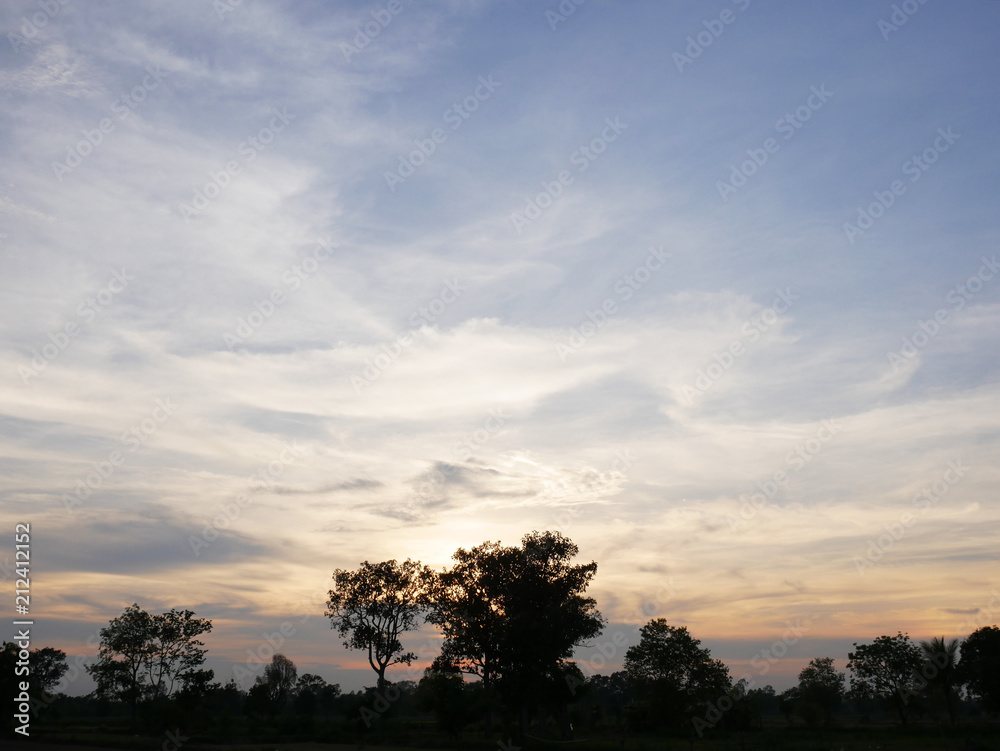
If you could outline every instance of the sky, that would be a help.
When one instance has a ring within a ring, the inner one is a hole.
[[[185,607],[212,621],[208,664],[224,682],[241,665],[244,688],[275,649],[347,691],[375,683],[363,654],[344,650],[323,611],[333,571],[368,561],[415,558],[440,570],[456,549],[492,540],[514,545],[530,530],[561,531],[599,568],[590,590],[608,624],[603,636],[576,652],[587,673],[617,670],[640,625],[656,616],[685,627],[740,677],[786,689],[810,657],[831,656],[842,671],[852,644],[887,634],[960,637],[1000,619],[998,478],[1000,371],[998,2],[662,2],[462,0],[370,2],[7,0],[0,20],[0,513],[3,525],[31,524],[31,614],[36,646],[58,646],[78,665],[95,656],[98,630],[134,601],[153,613]],[[388,676],[416,679],[436,653],[435,631],[427,626],[405,640],[421,660]],[[66,693],[86,693],[93,685],[75,670]],[[0,555],[11,583],[14,545]]]

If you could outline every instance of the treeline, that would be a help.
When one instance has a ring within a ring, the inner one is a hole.
[[[98,660],[85,668],[98,685],[89,697],[68,697],[55,690],[69,668],[61,651],[48,649],[31,653],[32,713],[54,724],[69,716],[112,717],[157,732],[172,726],[222,739],[248,733],[254,736],[309,734],[328,741],[354,735],[403,733],[406,719],[433,721],[439,732],[455,739],[473,725],[485,735],[518,738],[540,734],[571,741],[575,729],[701,734],[761,727],[764,715],[779,714],[808,725],[830,725],[847,704],[858,715],[885,708],[905,724],[915,716],[953,725],[970,712],[1000,713],[1000,628],[983,627],[961,642],[942,638],[915,644],[903,633],[855,646],[849,657],[850,685],[829,657],[814,658],[800,674],[797,686],[782,693],[738,679],[685,629],[657,617],[641,627],[639,642],[626,651],[621,672],[585,677],[571,655],[601,635],[605,620],[586,591],[597,571],[597,563],[573,563],[579,548],[558,532],[531,532],[515,547],[490,542],[454,553],[452,565],[438,573],[416,561],[362,562],[356,570],[336,569],[325,612],[347,648],[364,653],[375,675],[376,687],[347,694],[315,674],[300,675],[290,659],[276,653],[246,691],[231,680],[222,686],[204,666],[206,651],[199,637],[211,631],[212,623],[185,609],[150,615],[135,603],[101,630]],[[418,656],[404,647],[404,637],[426,620],[441,630],[441,651],[418,681],[390,682],[386,672],[395,665],[410,665]],[[17,646],[5,643],[0,656],[3,680],[12,675]]]

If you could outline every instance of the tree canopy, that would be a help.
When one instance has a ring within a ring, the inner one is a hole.
[[[852,690],[859,696],[883,700],[898,713],[901,723],[906,724],[909,714],[909,701],[919,691],[918,671],[922,664],[921,649],[902,632],[894,636],[878,636],[872,644],[854,645],[855,649],[849,653],[848,669],[852,672],[851,682]]]
[[[505,547],[489,541],[470,550],[460,549],[453,555],[454,565],[438,575],[429,620],[440,628],[445,638],[437,665],[442,669],[454,668],[480,677],[487,692],[497,690],[509,706],[535,699],[547,681],[565,680],[567,662],[575,648],[601,633],[604,623],[594,600],[584,594],[596,572],[597,563],[575,564],[571,562],[580,550],[572,541],[557,532],[532,532],[523,537],[520,546]]]
[[[921,668],[921,677],[926,689],[925,695],[930,700],[932,707],[943,704],[950,723],[953,727],[956,721],[955,710],[955,688],[958,659],[957,655],[959,644],[957,639],[947,640],[943,637],[935,637],[929,640],[921,641],[919,645],[925,662]]]
[[[573,724],[589,728],[614,725],[644,733],[658,726],[723,733],[764,726],[764,716],[784,712],[791,726],[793,713],[813,726],[827,720],[845,699],[851,712],[866,716],[877,699],[905,725],[916,709],[922,718],[947,714],[953,725],[977,709],[1000,713],[1000,627],[979,628],[961,643],[940,637],[915,644],[902,632],[852,647],[847,667],[851,674],[851,692],[844,692],[845,676],[830,657],[813,658],[798,674],[798,684],[777,696],[771,686],[754,688],[749,675],[733,685],[728,668],[684,628],[655,617],[640,628],[638,642],[625,651],[621,672],[587,677],[573,659],[574,650],[586,645],[595,665],[598,653],[611,662],[630,641],[622,630],[603,645],[593,643],[606,623],[587,591],[597,572],[596,562],[575,562],[580,548],[559,532],[532,532],[510,547],[491,541],[455,552],[451,565],[436,573],[418,561],[362,562],[357,570],[335,569],[326,614],[348,648],[365,650],[379,686],[345,694],[316,674],[299,675],[291,658],[273,652],[279,643],[267,635],[270,663],[264,663],[263,650],[248,650],[258,676],[247,691],[232,680],[224,686],[213,682],[214,672],[203,668],[206,651],[198,637],[212,630],[212,622],[180,608],[153,615],[134,603],[100,630],[98,661],[86,667],[98,685],[89,697],[49,696],[65,674],[71,683],[85,664],[81,657],[70,667],[62,650],[4,643],[0,649],[1,685],[27,693],[37,717],[61,718],[64,706],[90,702],[89,712],[107,712],[106,698],[122,704],[111,712],[127,713],[157,733],[181,717],[205,728],[217,717],[221,728],[245,717],[255,727],[268,724],[284,733],[294,726],[313,729],[330,716],[359,717],[356,727],[363,737],[374,718],[394,719],[433,713],[440,729],[457,738],[464,729],[483,720],[488,736],[499,718],[505,737],[523,738],[533,732],[572,741]],[[403,645],[406,632],[417,629],[423,616],[441,631],[440,653],[419,682],[389,683],[385,669],[418,658]],[[280,644],[293,633],[282,623]]]
[[[169,696],[188,680],[205,672],[199,670],[205,659],[204,644],[195,637],[212,630],[210,620],[195,618],[193,611],[172,609],[164,614],[151,615],[135,603],[101,629],[98,662],[86,668],[97,683],[96,693],[100,696],[122,700],[132,707],[133,716],[139,701]]]
[[[386,685],[386,669],[393,664],[410,664],[418,655],[405,651],[400,639],[402,634],[415,628],[427,606],[427,591],[433,575],[428,567],[408,559],[401,564],[394,560],[377,563],[363,562],[357,570],[336,569],[333,575],[335,588],[329,591],[326,614],[331,619],[331,627],[337,629],[346,648],[366,651],[369,663],[378,677],[378,690],[383,691]]]
[[[283,711],[297,685],[298,674],[296,666],[289,658],[282,654],[275,654],[268,665],[264,669],[263,674],[256,678],[250,692],[252,699],[251,703],[255,711],[259,713],[265,713],[272,716]]]
[[[700,647],[700,641],[691,636],[686,627],[672,626],[662,617],[650,621],[640,629],[640,642],[626,650],[624,669],[648,711],[649,717],[657,723],[678,724],[691,719],[704,708],[726,695],[732,687],[728,669],[720,660],[712,658],[709,649]]]
[[[992,713],[1000,714],[1000,629],[996,626],[986,626],[978,629],[963,641],[961,648],[961,655],[957,670],[958,676],[971,696],[977,699],[985,710]]]
[[[840,672],[835,669],[833,657],[812,658],[808,665],[799,673],[798,696],[801,701],[809,703],[822,712],[825,721],[828,725],[832,718],[832,714],[842,702],[845,690],[845,674]]]
[[[53,690],[68,670],[65,651],[50,647],[44,647],[31,652],[31,682],[40,693],[47,694]]]

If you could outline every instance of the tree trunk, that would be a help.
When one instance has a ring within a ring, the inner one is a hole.
[[[562,703],[558,706],[557,713],[558,721],[560,728],[561,739],[564,741],[569,741],[573,740],[573,730],[570,718],[568,706]]]
[[[949,718],[950,727],[955,727],[955,710],[954,710],[952,693],[949,686],[945,685],[945,691],[946,705]]]
[[[487,708],[485,726],[485,732],[488,737],[493,732],[494,719],[494,690],[492,676],[487,668],[484,672],[482,679]]]

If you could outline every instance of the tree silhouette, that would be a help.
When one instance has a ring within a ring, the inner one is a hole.
[[[196,637],[211,630],[211,623],[206,619],[196,618],[193,611],[173,609],[165,613],[152,616],[152,629],[147,667],[154,698],[172,695],[179,682],[182,686],[189,677],[194,677],[200,666],[204,663],[206,651],[203,644]],[[206,680],[212,680],[210,674]]]
[[[213,682],[214,670],[195,669],[187,673],[182,688],[174,694],[178,700],[178,704],[191,713],[202,705],[223,688],[219,683]]]
[[[31,668],[30,674],[33,687],[43,696],[48,695],[68,670],[65,651],[50,647],[44,647],[31,652],[30,662]]]
[[[441,654],[434,664],[441,671],[452,669],[479,676],[489,699],[497,695],[512,712],[548,697],[545,683],[566,678],[567,662],[575,647],[600,634],[604,622],[593,599],[583,596],[597,570],[597,563],[571,564],[579,549],[572,541],[558,533],[533,531],[522,538],[521,547],[505,547],[489,541],[469,550],[460,549],[453,555],[454,566],[438,575],[429,620],[440,627],[444,636]]]
[[[22,683],[28,682],[30,712],[38,719],[52,702],[51,692],[68,669],[64,651],[48,647],[28,651],[27,661],[22,658],[21,649],[17,643],[4,641],[0,646],[0,692],[8,696],[22,696]],[[13,729],[12,715],[6,714],[0,722],[0,729]]]
[[[961,657],[958,667],[958,677],[972,697],[978,700],[985,711],[992,713],[1000,713],[1000,629],[996,626],[987,626],[977,630],[964,640],[961,646]]]
[[[792,724],[792,716],[796,711],[797,707],[801,702],[800,689],[796,686],[788,689],[776,696],[776,704],[778,709],[785,718],[786,722],[790,725]]]
[[[299,677],[294,690],[294,701],[296,714],[311,716],[320,711],[325,713],[329,712],[337,698],[341,695],[340,686],[336,684],[328,684],[321,676],[309,673],[305,673]]]
[[[262,675],[257,677],[254,685],[271,715],[282,711],[291,695],[297,679],[297,670],[293,662],[283,654],[274,654],[270,663],[266,666]]]
[[[704,708],[729,693],[731,685],[728,669],[720,660],[712,658],[709,649],[700,647],[700,641],[691,636],[686,627],[671,626],[663,617],[649,621],[640,631],[640,642],[627,650],[623,666],[637,694],[644,700],[649,715],[654,721],[677,725],[692,718]]]
[[[108,627],[101,629],[98,663],[85,667],[97,683],[95,693],[99,696],[123,701],[130,706],[133,720],[135,719],[137,704],[148,689],[143,677],[143,671],[149,657],[151,632],[153,627],[152,617],[137,604],[127,607],[122,615],[111,620]]]
[[[476,719],[476,703],[482,688],[480,685],[466,683],[457,669],[443,670],[427,668],[416,689],[417,707],[422,711],[434,714],[438,728],[447,733],[450,739],[456,740],[465,726]]]
[[[852,690],[861,697],[881,699],[897,711],[902,724],[907,724],[909,699],[918,691],[917,673],[922,663],[921,650],[902,632],[894,636],[879,636],[869,645],[854,644],[855,650],[849,653],[848,669],[852,672],[851,680]]]
[[[811,659],[808,666],[799,673],[798,695],[799,699],[814,705],[823,712],[825,722],[828,726],[831,721],[833,711],[843,702],[845,674],[836,671],[833,662],[833,658],[825,657]]]
[[[356,571],[338,569],[334,571],[335,590],[330,590],[326,614],[343,638],[345,648],[367,651],[368,661],[378,678],[378,691],[382,693],[387,683],[385,676],[386,669],[393,664],[410,664],[418,656],[411,652],[404,652],[400,638],[401,634],[414,629],[427,606],[427,591],[433,575],[429,568],[408,559],[401,564],[394,560],[372,564],[365,560]]]
[[[957,639],[946,641],[944,637],[935,637],[930,640],[920,642],[920,647],[925,661],[920,673],[926,680],[930,695],[936,693],[943,697],[950,725],[955,726],[954,688],[958,662],[957,654],[959,643]]]
[[[480,677],[487,692],[492,691],[495,678],[501,671],[501,630],[505,616],[502,606],[505,582],[499,562],[504,550],[499,543],[486,542],[468,551],[460,548],[453,556],[455,565],[438,575],[432,595],[432,607],[427,620],[441,628],[444,636],[441,655],[435,662],[437,671],[446,674],[455,670]]]
[[[173,609],[160,615],[151,615],[134,603],[100,631],[98,662],[85,668],[98,684],[95,692],[98,696],[122,701],[130,706],[133,720],[140,700],[170,695],[178,683],[183,685],[187,679],[196,676],[205,659],[204,644],[195,637],[212,629],[210,620],[194,618],[193,611]]]

